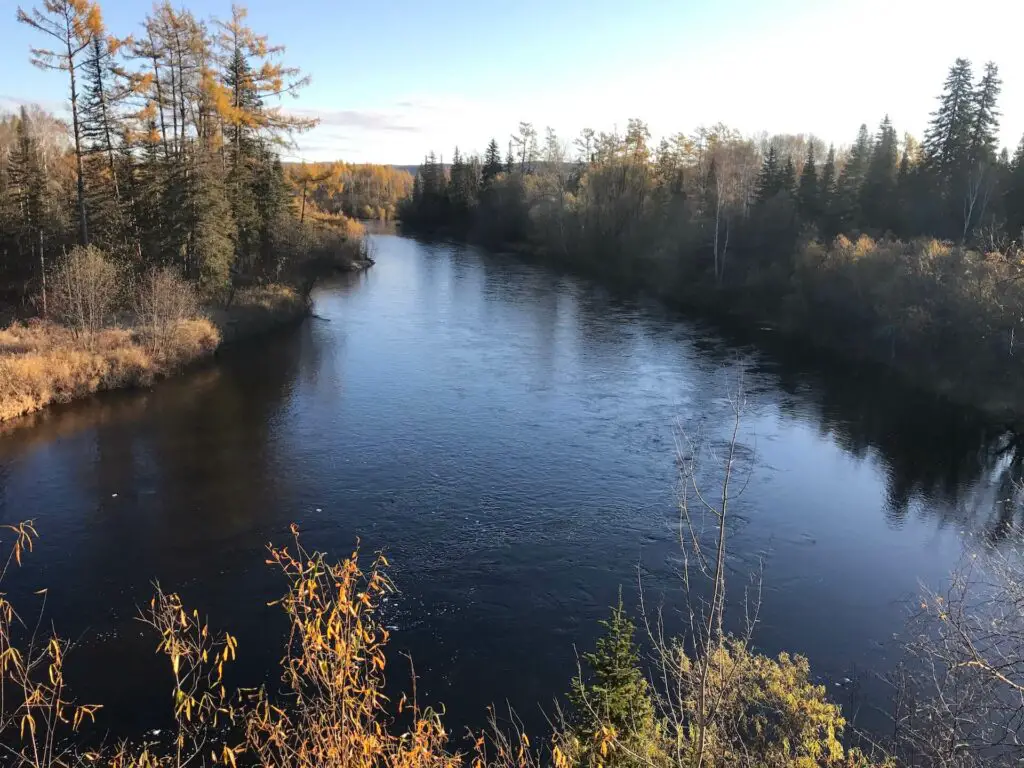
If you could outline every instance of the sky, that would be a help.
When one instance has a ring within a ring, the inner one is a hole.
[[[431,149],[448,157],[456,145],[464,152],[482,151],[492,136],[504,147],[521,120],[552,127],[567,141],[585,127],[610,131],[636,116],[647,122],[655,139],[721,121],[745,133],[809,133],[838,145],[851,143],[861,122],[873,127],[888,113],[899,131],[921,136],[950,65],[957,56],[970,58],[978,74],[987,59],[997,62],[1003,80],[1001,142],[1013,150],[1024,133],[1024,46],[1020,42],[1021,11],[1014,11],[1015,0],[619,0],[254,0],[248,3],[250,26],[286,47],[285,61],[312,76],[312,84],[283,107],[320,118],[320,126],[298,138],[289,158],[415,164]],[[31,101],[62,110],[68,86],[62,74],[37,71],[28,63],[28,48],[39,41],[36,33],[15,21],[16,0],[0,0],[0,109]],[[122,36],[136,31],[150,3],[143,0],[100,0],[109,29]],[[200,18],[230,14],[229,0],[178,0]]]

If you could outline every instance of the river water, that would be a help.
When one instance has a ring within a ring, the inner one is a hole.
[[[38,587],[48,587],[46,615],[76,642],[69,673],[80,699],[107,704],[101,727],[132,735],[164,724],[169,678],[135,617],[156,579],[241,638],[235,681],[250,684],[272,677],[283,633],[277,610],[264,604],[281,592],[281,581],[263,562],[267,541],[286,542],[289,523],[298,522],[310,544],[345,556],[359,538],[365,550],[386,549],[400,592],[385,608],[396,649],[412,651],[422,701],[445,703],[453,727],[482,724],[487,704],[512,705],[532,728],[543,727],[539,707],[567,688],[578,650],[587,650],[621,586],[627,606],[636,607],[639,580],[651,605],[664,604],[670,624],[678,625],[679,567],[676,448],[681,430],[720,450],[732,421],[731,395],[741,381],[745,400],[739,436],[742,493],[732,506],[730,604],[740,610],[748,573],[761,569],[763,587],[756,641],[765,651],[792,650],[809,655],[814,672],[843,702],[877,704],[881,694],[866,672],[886,669],[898,656],[894,641],[919,583],[939,583],[959,556],[965,539],[999,544],[1018,512],[1008,438],[963,410],[938,406],[871,373],[791,351],[765,331],[744,338],[681,316],[648,301],[618,299],[593,284],[508,257],[450,245],[428,245],[395,235],[375,235],[376,267],[318,288],[314,317],[295,328],[237,350],[210,366],[142,392],[113,394],[52,411],[0,434],[0,523],[34,517],[42,538],[30,561],[6,585],[26,615],[35,615]],[[408,674],[396,655],[391,680]],[[701,477],[714,485],[714,464]]]

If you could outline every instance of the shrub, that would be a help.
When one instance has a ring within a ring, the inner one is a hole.
[[[138,281],[134,297],[134,311],[142,333],[153,349],[165,348],[169,336],[180,323],[195,318],[199,313],[199,301],[194,287],[175,270],[170,268],[152,269]]]
[[[95,332],[106,326],[111,320],[119,298],[119,269],[97,248],[90,246],[75,248],[60,260],[50,273],[48,280],[49,286],[48,307],[59,322],[80,332]]]

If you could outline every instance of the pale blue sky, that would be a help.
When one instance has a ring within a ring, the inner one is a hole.
[[[554,127],[568,139],[585,126],[608,130],[634,116],[647,120],[655,137],[722,120],[748,134],[758,131],[815,133],[830,142],[849,143],[861,121],[874,126],[887,111],[899,130],[920,135],[954,57],[971,57],[977,72],[989,57],[999,63],[1004,84],[1002,142],[1013,149],[1024,132],[1024,49],[1019,40],[1021,15],[1012,0],[706,0],[377,0],[254,0],[248,4],[252,26],[288,48],[286,59],[314,77],[311,86],[286,107],[320,115],[323,125],[300,138],[296,156],[415,164],[431,148],[449,156],[455,144],[468,151],[481,150],[493,135],[503,146],[520,119]],[[37,36],[15,21],[16,0],[0,0],[0,107],[30,99],[58,109],[67,87],[61,75],[33,70],[26,56]],[[134,33],[150,4],[142,0],[102,0],[107,25],[117,34]],[[185,0],[182,4],[201,17],[230,13],[228,0]]]

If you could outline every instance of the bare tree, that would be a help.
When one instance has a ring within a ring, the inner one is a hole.
[[[1018,546],[1002,550],[990,548],[966,554],[943,591],[925,591],[912,622],[913,636],[909,643],[910,659],[896,681],[898,706],[894,710],[894,735],[899,751],[908,762],[942,768],[965,768],[1020,765],[1024,754],[1024,553]]]

